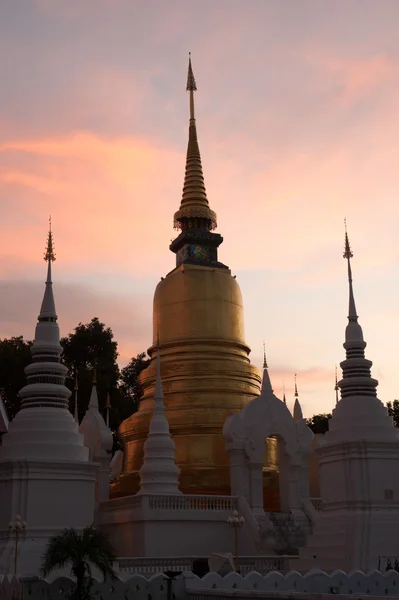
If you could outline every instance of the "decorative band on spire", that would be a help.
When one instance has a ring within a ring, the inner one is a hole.
[[[186,91],[193,91],[191,92],[197,91],[197,88],[195,79],[192,68],[191,59],[191,52],[189,52],[189,59],[188,74],[187,78]]]
[[[47,244],[44,256],[44,260],[47,262],[53,262],[56,260],[56,256],[54,252],[54,248],[52,231],[51,226],[51,216],[50,214],[49,221],[49,228],[48,235]]]
[[[266,355],[265,345],[265,341],[263,341],[263,369],[267,369],[268,367]]]
[[[71,393],[65,385],[65,377],[68,369],[61,363],[60,358],[62,352],[51,278],[51,263],[55,260],[50,218],[50,225],[45,259],[48,263],[47,277],[43,299],[36,329],[34,342],[31,349],[32,357],[32,363],[25,368],[25,372],[27,379],[27,385],[19,391],[21,402],[21,409],[44,407],[58,408],[68,410],[69,406],[69,398]]]
[[[340,365],[343,371],[343,379],[337,384],[341,391],[341,399],[353,396],[371,396],[376,397],[376,388],[378,384],[377,380],[371,378],[371,370],[372,362],[365,358],[365,354],[366,342],[364,341],[362,329],[358,321],[354,296],[351,265],[351,258],[354,256],[350,246],[345,219],[345,247],[343,257],[347,260],[348,266],[349,300],[349,305],[348,322],[345,333],[345,340],[344,347],[346,351],[346,359]]]

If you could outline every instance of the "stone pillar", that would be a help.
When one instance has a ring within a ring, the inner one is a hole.
[[[229,455],[230,465],[231,496],[244,497],[249,505],[251,496],[248,466],[244,448],[233,443],[227,444],[227,451]]]
[[[263,487],[263,462],[249,462],[250,476],[250,488],[251,492],[250,505],[253,512],[255,516],[264,516]]]

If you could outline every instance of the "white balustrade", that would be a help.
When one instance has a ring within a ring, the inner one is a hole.
[[[150,509],[157,510],[193,510],[216,511],[234,511],[237,507],[237,498],[230,496],[211,496],[189,495],[176,496],[170,495],[148,495],[148,504]]]
[[[310,501],[316,510],[317,511],[322,511],[322,499],[320,498],[310,498]]]

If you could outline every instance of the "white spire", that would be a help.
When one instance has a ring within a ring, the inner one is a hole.
[[[94,365],[93,374],[92,387],[89,405],[89,410],[91,410],[98,411],[99,407],[97,389],[96,367],[96,365]]]
[[[106,403],[106,424],[109,429],[110,427],[110,410],[111,406],[110,399],[110,394],[108,390],[107,394]]]
[[[302,409],[299,400],[299,396],[297,386],[297,374],[294,375],[295,381],[295,388],[294,397],[295,399],[293,411],[293,419],[297,421],[302,419],[303,417]]]
[[[350,246],[345,221],[345,250],[343,256],[347,261],[348,269],[349,297],[349,306],[348,323],[346,328],[344,348],[346,349],[346,360],[341,363],[343,371],[343,379],[339,384],[342,398],[355,395],[364,395],[376,397],[376,388],[378,385],[378,381],[371,378],[370,370],[373,363],[365,358],[365,354],[366,342],[364,341],[362,329],[358,322],[358,318],[355,305],[351,265],[350,259],[354,256]]]
[[[263,342],[263,354],[264,358],[263,363],[263,372],[261,388],[261,396],[266,395],[270,393],[273,393],[273,391],[268,370],[268,366],[266,356],[265,346],[265,342]]]
[[[74,395],[74,418],[77,424],[79,424],[78,407],[78,383],[77,372],[75,372],[75,376]]]
[[[341,391],[341,399],[336,406],[329,424],[328,440],[336,442],[361,440],[390,441],[398,439],[398,431],[393,427],[392,420],[388,414],[387,409],[377,397],[376,389],[379,382],[371,377],[371,370],[372,362],[365,358],[366,343],[364,339],[362,330],[359,324],[354,297],[351,263],[352,254],[345,223],[345,248],[343,256],[347,261],[349,290],[349,307],[348,322],[345,333],[345,341],[343,345],[346,351],[346,359],[340,364],[343,374],[342,379],[335,384]],[[339,393],[336,389],[336,399]]]
[[[51,265],[55,258],[52,233],[50,224],[46,250],[44,258],[47,263],[47,276],[44,295],[31,349],[32,361],[25,369],[27,384],[20,391],[21,409],[10,424],[8,432],[2,440],[1,454],[3,460],[54,460],[87,462],[89,453],[83,442],[83,437],[78,432],[78,427],[69,409],[70,390],[65,386],[65,380],[68,370],[60,359],[62,350],[52,287],[51,276]]]
[[[175,446],[169,430],[169,425],[165,415],[165,409],[163,401],[163,394],[160,367],[160,353],[158,348],[156,362],[156,380],[153,412],[150,424],[148,437],[144,445],[144,457],[143,464],[140,470],[140,489],[139,494],[163,494],[176,495],[181,493],[179,489],[179,475],[180,471],[175,462]]]
[[[21,403],[21,409],[32,407],[55,407],[65,409],[69,409],[69,398],[71,393],[65,385],[66,367],[59,362],[62,350],[55,306],[51,277],[51,263],[55,261],[53,242],[50,217],[50,225],[44,259],[48,264],[44,295],[35,331],[35,338],[31,350],[33,362],[26,367],[27,385],[20,391]]]

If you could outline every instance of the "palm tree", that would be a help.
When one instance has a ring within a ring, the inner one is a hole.
[[[43,563],[41,569],[41,574],[45,579],[52,570],[63,568],[66,564],[71,564],[71,573],[76,579],[76,591],[74,595],[77,600],[87,600],[90,596],[90,590],[92,574],[91,567],[93,566],[100,570],[104,578],[115,578],[116,574],[113,568],[113,563],[116,558],[108,536],[93,526],[87,526],[80,535],[74,528],[66,529],[50,538],[43,556]]]

